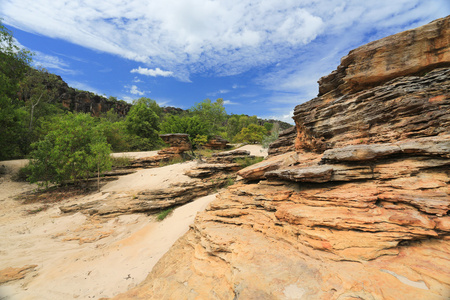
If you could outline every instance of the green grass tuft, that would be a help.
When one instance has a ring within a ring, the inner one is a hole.
[[[241,159],[237,159],[236,162],[237,163],[243,168],[247,167],[254,164],[258,163],[264,160],[264,158],[262,157],[257,156],[255,157],[246,157]]]
[[[114,169],[114,167],[118,168],[123,167],[121,168],[129,167],[131,164],[131,158],[124,156],[120,156],[118,157],[111,157],[112,162],[112,166]]]
[[[168,208],[168,209],[161,211],[157,216],[157,220],[160,221],[164,220],[174,209],[175,208]]]

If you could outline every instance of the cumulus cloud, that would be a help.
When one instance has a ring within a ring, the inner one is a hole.
[[[269,67],[256,79],[256,83],[273,92],[267,101],[287,104],[294,103],[294,97],[304,102],[317,94],[317,79],[333,70],[339,63],[339,59],[350,50],[370,41],[429,22],[450,9],[449,0],[379,0],[375,1],[345,0],[340,1],[330,0],[269,0],[263,1],[241,0],[220,1],[206,0],[142,0],[124,1],[120,0],[96,1],[12,0],[2,0],[2,17],[5,23],[25,31],[60,39],[95,50],[112,54],[141,63],[144,65],[130,72],[148,76],[170,76],[186,82],[195,75],[208,76],[228,76]],[[54,62],[56,67],[68,68],[60,63]],[[236,84],[233,89],[242,87]]]
[[[138,87],[135,85],[130,85],[132,86],[127,86],[125,87],[129,89],[129,93],[133,94],[134,95],[142,96],[146,94],[146,92],[142,91],[140,91]]]
[[[164,71],[159,68],[154,69],[150,69],[146,68],[138,67],[138,69],[133,69],[129,72],[133,73],[137,73],[143,75],[154,77],[160,76],[165,77],[169,77],[173,76],[173,72],[169,71]]]
[[[292,1],[284,3],[274,0],[257,3],[249,0],[245,1],[178,0],[156,1],[139,0],[123,2],[118,0],[81,2],[76,1],[66,2],[46,0],[3,0],[2,7],[5,23],[26,31],[66,40],[85,47],[118,55],[122,57],[155,66],[164,66],[174,71],[179,69],[181,74],[190,74],[200,72],[206,69],[221,75],[236,74],[261,63],[270,63],[277,59],[280,48],[286,51],[291,47],[307,44],[324,30],[324,22],[320,16],[313,14],[307,6],[315,1],[305,1],[305,5],[299,5]]]

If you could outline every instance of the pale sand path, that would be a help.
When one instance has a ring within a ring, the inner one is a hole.
[[[247,145],[237,148],[239,150],[245,150],[249,151],[251,155],[260,156],[266,157],[268,154],[268,149],[264,149],[261,145]]]
[[[135,158],[135,159],[148,157],[157,155],[157,152],[159,151],[146,151],[142,152],[124,152],[112,153],[111,156],[114,157],[124,157]]]
[[[174,210],[173,214],[161,222],[156,222],[153,216],[142,214],[123,215],[104,222],[89,218],[80,213],[69,215],[62,215],[58,206],[95,200],[100,200],[109,194],[167,187],[171,183],[190,181],[190,178],[184,175],[184,171],[194,166],[196,162],[188,162],[159,168],[140,170],[133,174],[121,176],[119,180],[109,183],[102,188],[102,192],[77,199],[66,199],[46,210],[33,215],[26,214],[26,210],[36,209],[43,204],[22,205],[11,197],[37,187],[26,183],[11,182],[8,175],[0,178],[0,270],[9,267],[21,267],[27,265],[37,265],[36,271],[27,275],[25,279],[8,283],[0,286],[0,299],[55,299],[97,299],[103,297],[110,297],[134,287],[144,279],[163,254],[167,252],[174,242],[188,230],[198,211],[202,211],[215,198],[215,194],[200,198]],[[251,151],[253,155],[262,156],[261,147],[253,144],[239,148]],[[26,160],[8,162],[9,169],[16,169],[25,164]],[[147,157],[157,153],[153,151],[136,154],[132,152],[129,156]],[[93,239],[89,242],[80,244],[79,238]]]

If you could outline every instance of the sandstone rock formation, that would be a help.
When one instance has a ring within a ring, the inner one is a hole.
[[[294,151],[294,142],[296,135],[296,128],[297,127],[293,126],[287,129],[286,129],[279,133],[279,138],[275,141],[269,145],[268,155],[276,155],[288,152],[290,151]]]
[[[208,141],[203,147],[207,149],[218,150],[222,150],[228,148],[229,141],[219,136],[215,136],[215,137],[209,140]]]
[[[319,84],[319,95],[324,95],[332,91],[333,97],[345,94],[349,94],[376,86],[398,77],[410,75],[420,75],[439,67],[450,67],[450,21],[448,17],[437,20],[419,28],[406,31],[375,41],[350,51],[348,55],[341,59],[341,64],[331,74],[320,79]]]
[[[338,70],[320,81],[320,96],[295,108],[296,135],[294,152],[285,139],[287,148],[277,147],[269,159],[237,172],[245,179],[222,192],[206,211],[198,215],[192,227],[157,264],[143,283],[114,299],[448,299],[450,294],[450,92],[449,21],[449,16],[422,27],[374,42],[350,52]]]
[[[252,159],[256,157],[252,155],[251,156],[249,151],[243,150],[233,150],[230,151],[215,153],[210,157],[205,159],[205,163],[200,164],[196,167],[186,172],[186,175],[193,178],[208,178],[214,176],[224,177],[225,176],[234,180],[236,177],[236,172],[244,167],[240,163],[239,165],[239,160]]]
[[[177,133],[174,133],[170,134],[161,134],[160,136],[161,138],[165,143],[170,145],[170,147],[162,150],[160,150],[158,154],[179,154],[192,149],[188,134]]]

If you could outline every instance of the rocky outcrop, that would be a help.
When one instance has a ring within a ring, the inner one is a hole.
[[[219,136],[216,136],[208,140],[208,142],[204,145],[203,146],[204,148],[214,150],[221,150],[225,149],[229,147],[229,141]]]
[[[296,137],[296,128],[297,127],[293,126],[279,133],[279,137],[276,141],[272,142],[269,146],[268,152],[269,156],[276,155],[296,150],[294,148],[294,141]]]
[[[248,159],[253,159],[256,157],[252,155],[251,156],[249,151],[243,150],[234,150],[230,151],[222,152],[212,154],[212,156],[207,158],[200,164],[196,167],[184,173],[188,176],[192,178],[207,178],[220,175],[222,177],[226,176],[234,180],[236,176],[235,172],[243,168],[243,162]]]
[[[89,113],[97,117],[107,112],[112,109],[120,116],[126,116],[132,106],[131,104],[124,101],[110,100],[102,96],[97,95],[89,92],[82,91],[78,91],[70,87],[65,84],[65,91],[61,94],[60,99],[63,106],[71,111]]]
[[[330,75],[323,77],[319,80],[319,96],[332,92],[333,97],[353,93],[377,86],[395,78],[412,75],[421,75],[435,68],[450,66],[450,19],[446,17],[432,22],[419,28],[406,31],[375,41],[350,51],[348,55],[341,59],[341,64]]]
[[[177,133],[174,133],[170,134],[161,134],[160,136],[161,138],[165,143],[170,145],[170,147],[163,149],[158,152],[158,154],[180,154],[186,151],[188,151],[192,149],[192,147],[189,138],[189,134]]]
[[[444,67],[448,61],[449,17],[417,29],[374,42],[351,52],[343,61],[343,66],[321,82],[322,95],[295,108],[294,117],[296,124],[295,151],[288,147],[275,153],[265,161],[238,171],[243,180],[219,194],[206,211],[198,215],[192,227],[157,264],[144,282],[116,299],[448,299],[450,295],[450,171],[450,69]]]
[[[348,145],[386,143],[390,143],[402,140],[430,136],[434,136],[450,132],[450,121],[448,114],[450,107],[450,68],[439,68],[431,71],[423,76],[407,76],[395,79],[377,87],[352,94],[342,96],[331,101],[328,94],[314,99],[302,105],[297,106],[294,111],[294,119],[297,125],[297,134],[295,145],[297,151],[313,151],[319,153],[331,148],[340,148]]]

